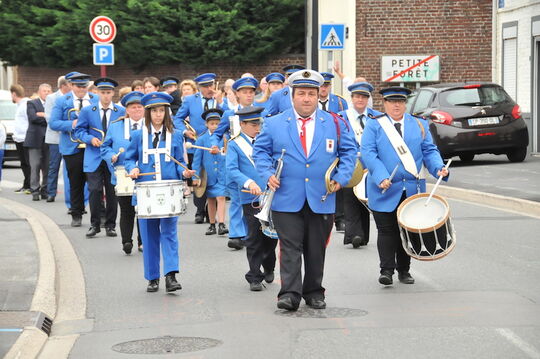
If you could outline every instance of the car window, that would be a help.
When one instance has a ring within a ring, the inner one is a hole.
[[[468,88],[452,89],[441,93],[440,100],[441,105],[446,106],[479,106],[492,105],[508,101],[512,101],[502,88],[495,86],[482,86],[477,88]]]
[[[16,108],[16,104],[15,104],[10,101],[0,101],[0,120],[13,120],[15,117]]]
[[[433,94],[431,91],[425,90],[420,90],[417,96],[417,99],[414,105],[413,112],[411,113],[419,113],[426,109],[429,105]]]
[[[418,92],[412,92],[408,97],[406,103],[406,111],[407,113],[411,113],[411,109],[416,97],[417,93]]]

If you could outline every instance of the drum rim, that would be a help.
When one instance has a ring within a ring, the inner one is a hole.
[[[403,209],[409,203],[418,198],[429,197],[429,193],[418,193],[407,198],[398,206],[397,213],[397,219],[399,226],[408,231],[415,233],[424,233],[439,229],[440,228],[447,223],[450,216],[450,208],[448,202],[442,197],[438,195],[434,194],[433,197],[442,202],[445,206],[447,210],[444,218],[434,226],[427,227],[423,228],[416,228],[410,227],[404,224],[400,219],[401,213]]]
[[[174,180],[162,180],[156,181],[158,180],[146,181],[136,182],[135,185],[136,189],[138,187],[157,187],[163,185],[173,185],[175,184],[182,185],[183,181],[178,179]]]
[[[369,171],[368,170],[364,168],[363,176],[361,181],[356,185],[352,187],[353,193],[359,201],[360,201],[366,204],[368,203],[367,192],[367,188],[365,192],[366,193],[366,197],[365,198],[361,198],[357,193],[357,187],[363,183],[365,187],[367,185],[364,180],[367,180],[367,175]]]

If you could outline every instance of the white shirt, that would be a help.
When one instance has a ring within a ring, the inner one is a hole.
[[[28,127],[27,104],[30,98],[25,97],[18,102],[15,114],[15,120],[14,127],[13,140],[18,143],[24,142],[26,135]]]
[[[73,97],[73,105],[75,109],[79,110],[80,104],[78,98],[73,91],[71,93]],[[83,98],[83,107],[90,105],[90,97],[88,93],[88,91]]]
[[[107,124],[107,128],[108,128],[111,116],[111,114],[114,109],[113,103],[111,102],[107,108],[110,109],[106,112]],[[103,111],[104,108],[100,101],[99,105],[100,115],[100,120],[103,118],[104,110]],[[84,104],[84,101],[83,102]]]
[[[309,155],[314,135],[315,127],[315,119],[316,111],[309,116],[311,120],[306,122],[305,127],[306,133],[304,134],[306,139],[306,147],[307,155]],[[299,135],[302,135],[302,121],[299,120],[299,118],[303,118],[296,111],[293,106],[293,109],[295,116]]]
[[[394,125],[397,123],[400,123],[401,125],[401,131],[402,137],[404,137],[405,131],[404,132],[405,126],[404,127],[405,123],[404,118],[403,116],[400,121],[396,121],[391,117],[389,115],[387,116],[391,121],[393,126]]]

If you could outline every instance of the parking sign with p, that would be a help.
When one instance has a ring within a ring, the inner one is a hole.
[[[114,65],[114,44],[103,44],[93,43],[93,61],[94,65],[110,65],[108,66]]]

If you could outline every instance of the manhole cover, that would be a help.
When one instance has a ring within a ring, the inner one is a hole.
[[[277,310],[274,314],[286,317],[309,318],[336,318],[357,317],[364,316],[368,314],[368,312],[363,310],[358,309],[346,308],[341,308],[333,307],[322,310],[315,309],[305,306],[306,307],[301,307],[296,311]]]
[[[181,353],[192,352],[211,348],[222,344],[221,341],[209,338],[193,337],[179,337],[166,336],[162,337],[137,340],[116,344],[111,348],[115,351],[128,354],[160,354]]]

